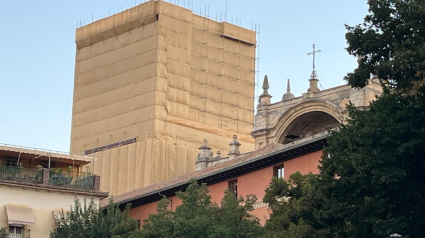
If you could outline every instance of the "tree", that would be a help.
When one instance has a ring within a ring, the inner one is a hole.
[[[140,237],[147,238],[168,238],[173,236],[174,226],[174,213],[168,209],[169,201],[165,198],[158,203],[157,210],[157,214],[150,214],[148,219],[144,220],[143,231],[136,232],[135,236],[136,238]]]
[[[245,199],[241,196],[238,198],[231,192],[229,190],[225,190],[225,195],[221,202],[221,205],[216,216],[216,220],[215,225],[213,230],[216,234],[212,237],[229,238],[238,238],[255,237],[259,237],[263,234],[263,230],[259,223],[259,219],[248,212],[255,210],[254,209],[254,205],[257,200],[256,195],[248,195]]]
[[[322,206],[324,201],[318,190],[319,177],[311,173],[306,175],[301,175],[298,171],[290,176],[288,181],[283,180],[283,178],[273,178],[270,187],[266,189],[266,193],[263,199],[273,211],[270,219],[266,222],[265,229],[265,238],[311,238],[309,237],[321,238],[329,237],[329,230],[327,226],[318,222],[320,219],[319,214],[314,211],[320,210],[320,206]]]
[[[325,150],[331,157],[323,159],[321,169],[323,194],[328,201],[337,201],[338,206],[332,206],[332,212],[336,219],[344,221],[350,225],[345,237],[380,237],[394,233],[404,234],[410,237],[422,237],[425,233],[425,218],[423,214],[425,207],[425,96],[407,96],[403,94],[385,92],[383,96],[371,104],[370,109],[365,111],[356,109],[353,105],[349,106],[350,118],[347,125],[342,125],[339,131],[333,132],[328,141],[329,145]]]
[[[359,62],[358,67],[353,73],[349,73],[345,78],[351,86],[358,88],[364,87],[367,83],[371,75],[377,75],[385,84],[402,92],[415,95],[419,88],[424,85],[425,79],[425,4],[424,0],[368,0],[369,8],[369,13],[365,18],[364,23],[353,27],[346,26],[347,30],[346,37],[348,44],[347,52],[352,55],[359,57]]]
[[[202,238],[203,237],[211,237],[212,229],[215,221],[214,216],[218,209],[217,205],[211,202],[211,197],[208,193],[209,191],[206,184],[197,185],[199,184],[193,179],[185,192],[177,192],[176,196],[183,201],[181,205],[177,207],[174,216],[174,224],[173,237],[178,238],[191,237],[195,238],[196,237]]]
[[[7,232],[6,233],[6,228],[0,228],[0,238],[9,238],[9,236]]]
[[[76,198],[74,207],[72,207],[70,211],[66,213],[62,211],[60,216],[57,220],[56,229],[50,233],[51,238],[84,238],[126,238],[130,236],[139,228],[137,221],[134,220],[128,217],[128,213],[130,206],[128,204],[124,212],[121,212],[118,207],[114,205],[113,201],[111,198],[109,206],[105,209],[98,210],[92,198],[88,204],[85,199],[83,205],[81,205],[80,201]]]
[[[215,238],[245,237],[249,238],[260,237],[262,233],[262,228],[256,218],[248,213],[253,210],[253,205],[256,200],[255,196],[249,196],[245,199],[241,197],[237,198],[227,190],[219,208],[217,204],[211,202],[211,197],[207,188],[206,184],[199,185],[196,180],[192,180],[185,192],[177,192],[177,197],[182,200],[182,204],[176,208],[175,212],[168,210],[169,201],[165,198],[158,203],[157,214],[150,214],[148,219],[144,221],[143,229],[133,237],[154,238],[163,238],[167,237],[180,238],[206,238],[204,237]]]
[[[425,232],[425,218],[422,213],[425,209],[425,132],[425,96],[411,96],[386,91],[380,98],[371,104],[368,110],[356,109],[353,104],[348,107],[351,119],[337,131],[332,132],[325,151],[329,156],[322,158],[319,175],[291,175],[288,182],[278,179],[273,179],[264,199],[273,210],[273,214],[266,224],[266,237],[371,237],[386,237],[391,234],[398,233],[410,237],[422,237]]]
[[[348,106],[350,120],[337,131],[333,131],[328,139],[329,146],[324,151],[329,155],[323,158],[319,176],[314,179],[298,175],[287,183],[275,179],[268,190],[265,198],[273,210],[273,215],[266,225],[268,237],[278,237],[278,233],[285,237],[311,237],[308,232],[318,237],[318,232],[328,232],[327,237],[387,237],[391,234],[398,233],[410,237],[422,237],[425,232],[425,219],[422,214],[425,209],[425,131],[425,40],[425,0],[368,0],[369,12],[363,24],[353,27],[347,26],[346,38],[349,45],[347,49],[350,54],[359,57],[357,69],[345,77],[349,84],[356,88],[365,87],[371,75],[377,75],[385,92],[366,110],[356,109],[354,105]],[[288,202],[280,202],[285,198]]]

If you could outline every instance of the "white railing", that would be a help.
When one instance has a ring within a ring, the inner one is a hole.
[[[11,234],[10,232],[9,237],[10,238],[23,238],[23,235],[21,234]]]

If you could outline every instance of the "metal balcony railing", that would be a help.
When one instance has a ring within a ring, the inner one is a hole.
[[[60,186],[76,188],[80,189],[93,190],[95,189],[95,178],[94,174],[90,173],[83,173],[69,172],[67,171],[63,172],[59,169],[55,169],[31,168],[24,168],[21,166],[10,166],[0,165],[0,180],[8,180],[12,181],[32,183],[37,184],[47,184],[55,186]],[[48,173],[48,176],[43,176],[44,173]]]
[[[54,170],[50,170],[49,183],[49,185],[70,187],[83,189],[92,190],[94,189],[94,174],[89,173],[85,173],[63,172],[59,172]]]
[[[25,168],[17,166],[10,166],[0,165],[0,179],[7,180],[32,183],[38,183],[38,184],[42,183],[42,178],[43,172],[41,169],[33,168]]]

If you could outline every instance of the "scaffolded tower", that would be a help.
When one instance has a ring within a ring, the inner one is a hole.
[[[76,58],[71,144],[71,152],[89,154],[98,158],[92,169],[97,174],[101,175],[101,191],[109,191],[111,195],[120,194],[194,171],[198,148],[206,137],[214,151],[221,150],[222,154],[227,154],[232,135],[236,134],[241,142],[241,153],[254,150],[254,140],[250,134],[253,128],[254,108],[255,66],[255,54],[256,32],[232,24],[217,21],[195,14],[191,10],[162,1],[150,1],[77,29],[76,34],[77,53]]]

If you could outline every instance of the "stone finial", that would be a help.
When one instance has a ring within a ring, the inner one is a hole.
[[[197,149],[201,150],[211,150],[211,149],[208,144],[207,141],[207,139],[204,139],[203,141],[203,145]]]
[[[283,95],[282,100],[283,101],[289,100],[295,98],[295,97],[290,91],[290,81],[288,78],[287,83],[287,92]]]
[[[310,86],[308,90],[308,93],[315,93],[320,91],[320,89],[318,87],[318,82],[319,80],[317,78],[313,77],[310,80],[309,78]]]
[[[266,75],[265,75],[262,88],[263,88],[263,93],[264,95],[268,95],[269,84],[268,80],[268,76]]]
[[[217,154],[215,158],[214,156],[214,159],[211,160],[208,166],[212,166],[223,162],[228,161],[228,158],[222,158],[221,155],[221,151],[218,150],[216,153]]]
[[[259,97],[259,106],[265,105],[269,105],[270,104],[270,100],[272,96],[268,93],[269,86],[268,77],[269,76],[265,75],[262,88],[263,88],[263,92]]]
[[[288,79],[287,82],[287,92],[290,92],[290,79]]]
[[[221,155],[221,151],[219,149],[216,153],[217,155],[214,159],[214,160],[218,160],[222,159]]]
[[[235,135],[233,135],[233,139],[231,143],[230,141],[230,151],[228,155],[229,155],[229,159],[233,159],[240,155],[240,153],[239,148],[241,144],[237,141],[237,136]]]
[[[199,149],[199,153],[195,165],[196,163],[196,169],[197,171],[205,168],[208,166],[208,162],[213,158],[213,154],[210,147],[208,146],[207,139],[205,139],[203,140],[203,144],[202,146],[197,149]]]

